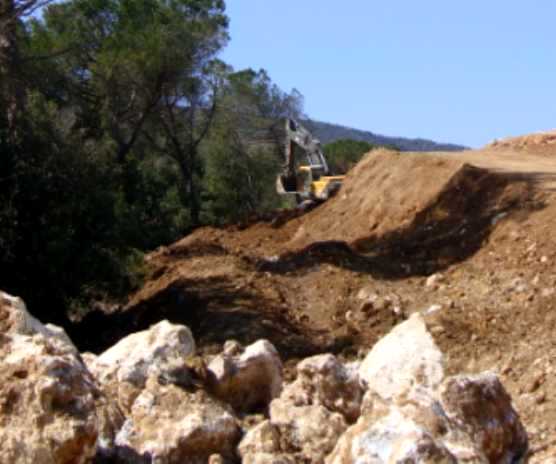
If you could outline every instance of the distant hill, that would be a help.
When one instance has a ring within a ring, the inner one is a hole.
[[[401,151],[459,151],[469,148],[464,146],[455,144],[439,143],[425,139],[412,139],[400,137],[395,137],[385,136],[366,131],[351,128],[339,125],[312,120],[306,120],[301,123],[324,144],[326,144],[341,139],[350,139],[360,141],[364,141],[378,145],[387,145],[394,146]]]

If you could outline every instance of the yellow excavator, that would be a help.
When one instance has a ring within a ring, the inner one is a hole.
[[[293,119],[287,118],[285,122],[284,154],[285,162],[282,172],[278,176],[276,184],[278,194],[295,196],[297,202],[301,203],[308,200],[315,202],[326,200],[339,190],[345,176],[331,176],[319,139],[313,137],[307,129]]]

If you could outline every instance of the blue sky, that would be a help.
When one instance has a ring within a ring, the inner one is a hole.
[[[231,40],[221,57],[237,69],[248,67],[265,68],[276,83],[285,90],[295,87],[305,96],[305,112],[313,118],[389,135],[426,138],[478,147],[496,138],[556,128],[556,0],[468,0],[464,1],[430,0],[227,0]]]

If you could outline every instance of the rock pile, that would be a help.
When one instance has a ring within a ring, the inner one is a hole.
[[[61,329],[41,324],[29,314],[21,300],[0,291],[0,462],[29,464],[46,463],[88,463],[95,454],[99,432],[99,422],[96,409],[96,399],[100,394],[91,375],[82,362],[76,349]]]
[[[332,354],[317,355],[298,362],[294,381],[284,385],[281,360],[275,348],[264,339],[244,348],[236,342],[227,342],[222,353],[209,360],[196,357],[194,340],[189,328],[163,321],[142,332],[128,336],[99,356],[88,354],[80,355],[62,329],[43,325],[30,316],[21,300],[0,292],[0,424],[0,462],[51,463],[117,462],[124,463],[201,463],[292,464],[297,463],[358,464],[411,462],[446,463],[517,463],[527,455],[527,435],[502,384],[494,374],[445,376],[442,355],[429,333],[421,315],[413,315],[376,344],[362,362],[343,363]]]

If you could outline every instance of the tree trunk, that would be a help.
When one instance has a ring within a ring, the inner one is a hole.
[[[10,139],[15,141],[17,138],[17,131],[20,119],[25,107],[25,91],[21,75],[21,63],[18,46],[17,35],[17,17],[14,0],[0,0],[0,97],[4,106],[5,117],[8,125],[8,135]]]
[[[180,162],[178,163],[181,173],[181,177],[179,187],[180,198],[183,208],[189,208],[191,224],[187,227],[199,225],[200,207],[194,179],[194,174],[192,169],[190,169],[190,164],[182,152],[180,155]]]
[[[199,193],[197,190],[194,179],[194,175],[192,174],[189,179],[190,203],[190,215],[192,226],[197,227],[200,223],[200,204]]]

